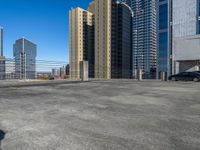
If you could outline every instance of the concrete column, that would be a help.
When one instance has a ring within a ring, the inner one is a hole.
[[[178,74],[179,72],[180,66],[180,62],[177,62],[176,60],[175,65],[175,74]]]
[[[137,79],[137,69],[134,69],[132,73],[133,77],[133,79]]]
[[[160,77],[161,81],[167,81],[167,76],[166,72],[160,72]]]
[[[88,61],[81,61],[80,64],[80,77],[82,81],[88,81],[89,79],[88,74],[89,70]]]
[[[140,82],[142,79],[142,69],[138,69],[137,72],[137,78]]]

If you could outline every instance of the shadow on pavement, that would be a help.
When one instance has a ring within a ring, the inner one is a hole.
[[[6,133],[2,130],[0,128],[0,150],[2,150],[1,143],[2,141],[5,137]]]

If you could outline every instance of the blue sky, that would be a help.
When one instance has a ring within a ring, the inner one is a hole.
[[[68,14],[69,10],[73,7],[77,7],[78,6],[86,9],[92,0],[0,0],[0,24],[4,29],[4,55],[9,58],[13,58],[13,45],[16,39],[23,37],[25,37],[38,45],[38,51],[37,59],[47,60],[62,61],[69,61],[69,39],[68,28],[69,30],[68,23]]]

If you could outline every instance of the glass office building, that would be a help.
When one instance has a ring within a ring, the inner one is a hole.
[[[200,0],[197,0],[197,17],[198,15],[197,20],[197,34],[200,34]]]
[[[161,73],[164,72],[165,72],[166,76],[167,76],[171,75],[172,71],[172,31],[172,8],[171,10],[172,1],[170,0],[158,0],[157,7],[157,14],[158,32],[157,30],[158,36],[158,45],[157,50],[158,48],[157,55],[157,78],[159,78]]]
[[[36,64],[37,46],[35,44],[24,38],[17,40],[13,46],[13,51],[15,59],[15,64],[16,78],[19,79],[35,79],[36,77]]]
[[[3,27],[0,26],[0,56],[3,56]]]
[[[132,8],[133,0],[119,0],[117,1],[124,2],[129,6]]]
[[[131,78],[132,76],[132,21],[133,13],[131,7],[126,4],[127,3],[121,2],[114,2],[113,0],[112,5],[112,24],[111,53],[111,78]]]
[[[198,0],[174,0],[173,3],[172,10],[173,8],[172,16],[173,14],[173,48],[172,46],[173,52],[173,56],[172,73],[174,74],[185,71],[190,71],[199,70],[200,66],[200,14],[200,1]]]
[[[3,27],[0,26],[0,80],[4,80],[5,78],[5,57],[3,55]]]
[[[142,69],[143,71],[143,78],[156,78],[157,50],[157,23],[156,4],[157,0],[120,0],[124,2],[125,2],[130,6],[132,7],[133,13],[133,65],[133,76],[137,74],[136,73],[138,69]]]
[[[152,78],[156,78],[156,66],[157,60],[156,62],[157,56],[157,23],[156,4],[156,0],[133,0],[132,3],[133,10],[134,14],[133,21],[133,67],[134,71],[141,69],[143,70],[143,78],[151,79]]]

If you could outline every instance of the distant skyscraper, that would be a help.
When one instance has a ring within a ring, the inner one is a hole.
[[[13,46],[13,51],[15,59],[15,65],[16,77],[19,79],[35,79],[36,77],[36,64],[37,46],[35,44],[28,40],[24,38],[17,40]]]
[[[131,7],[126,4],[127,3],[121,2],[117,2],[113,1],[112,6],[112,30],[111,57],[111,78],[131,78],[132,76],[132,21],[133,13]]]
[[[70,64],[66,65],[65,70],[67,76],[71,75],[70,74],[70,65],[68,65]]]
[[[0,56],[3,56],[3,29],[0,25]]]
[[[5,57],[1,56],[0,57],[0,80],[5,80],[6,75],[5,72],[6,74],[5,69]]]
[[[111,18],[111,8],[112,0],[95,0],[95,78],[110,79],[111,77],[111,25],[112,27]]]
[[[156,77],[156,73],[157,45],[157,23],[156,4],[157,0],[132,0],[132,6],[134,15],[133,20],[133,66],[134,72],[138,69],[142,69],[144,73],[144,78],[154,78]]]
[[[3,29],[0,25],[0,80],[4,80],[5,78],[5,57],[3,55]]]
[[[168,76],[172,74],[172,0],[157,0],[157,8],[158,30],[158,36],[157,34],[158,40],[158,45],[157,50],[158,48],[157,55],[157,76],[158,78],[161,72],[165,72],[166,74],[166,76]]]
[[[51,75],[54,77],[59,77],[60,75],[60,69],[56,68],[53,68],[51,72]]]
[[[80,62],[83,61],[88,61],[89,63],[89,77],[94,77],[94,14],[86,10],[84,10],[80,8],[76,8],[74,9],[73,9],[69,12],[70,16],[70,78],[75,79],[80,79]]]
[[[15,61],[10,59],[6,59],[5,66],[6,70],[5,68],[6,72],[6,79],[15,79]]]

